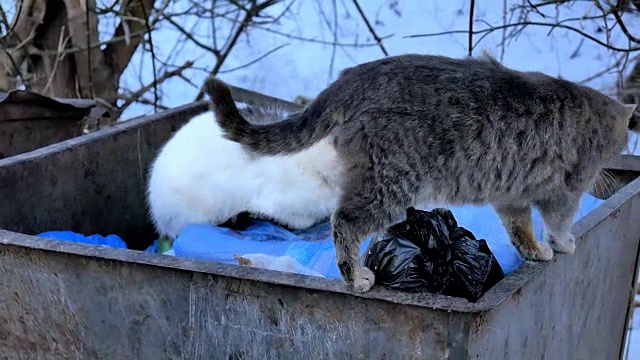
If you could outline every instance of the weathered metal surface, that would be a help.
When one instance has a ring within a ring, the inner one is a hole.
[[[123,236],[133,248],[145,248],[152,242],[153,234],[145,202],[146,180],[149,165],[162,145],[178,127],[194,115],[208,109],[205,103],[181,107],[148,117],[123,122],[101,130],[29,152],[0,160],[0,228],[32,234],[53,229],[71,229],[88,234],[109,231]]]
[[[315,359],[324,358],[361,359],[442,359],[449,346],[448,322],[454,315],[424,307],[407,306],[310,288],[313,283],[307,277],[274,273],[264,274],[290,284],[282,285],[266,282],[261,270],[176,259],[170,257],[74,244],[68,246],[45,239],[40,240],[0,230],[0,293],[8,295],[0,304],[0,327],[5,330],[0,339],[1,354],[11,357],[55,356],[60,358],[95,359]],[[165,267],[135,264],[130,261],[156,262],[158,257]],[[34,248],[10,245],[16,240],[32,244]],[[198,271],[178,271],[172,267],[195,267]],[[263,281],[249,281],[254,276],[263,277]]]
[[[26,235],[54,229],[67,229],[85,233],[116,233],[136,248],[145,248],[154,237],[144,202],[145,183],[149,164],[172,132],[194,115],[207,109],[203,101],[144,118],[131,120],[97,132],[6,159],[0,160],[0,229],[0,245],[0,353],[10,358],[147,359],[305,359],[328,358],[353,359],[545,359],[585,358],[616,358],[621,350],[633,287],[640,235],[640,179],[630,183],[576,225],[575,232],[581,237],[575,255],[559,255],[551,263],[527,264],[492,288],[475,304],[462,299],[428,294],[409,294],[376,287],[366,294],[348,294],[341,281],[116,249],[42,239]],[[627,158],[632,167],[639,158]]]
[[[32,234],[49,230],[66,228],[85,233],[96,233],[108,230],[122,235],[131,247],[137,249],[146,248],[155,239],[144,201],[148,168],[159,149],[179,127],[192,117],[208,109],[208,101],[201,101],[149,116],[125,121],[104,129],[27,153],[0,160],[0,228]],[[275,103],[290,109],[299,108],[296,104],[270,97],[259,98],[258,93],[235,87],[236,100],[253,105]],[[7,173],[3,168],[11,163],[18,167]],[[77,206],[80,200],[87,206]]]
[[[638,249],[640,241],[640,179],[637,179],[575,225],[573,230],[578,236],[576,252],[572,255],[559,255],[549,264],[527,264],[509,278],[522,280],[522,286],[505,298],[501,305],[485,313],[477,315],[471,335],[468,359],[613,359],[620,358],[625,335],[628,312],[633,299]]]
[[[97,113],[102,108],[96,107],[95,101],[79,99],[55,99],[34,93],[25,91],[16,90],[9,92],[0,92],[0,159],[29,151],[41,147],[68,139],[82,134],[82,123],[85,118],[97,118],[102,115]]]

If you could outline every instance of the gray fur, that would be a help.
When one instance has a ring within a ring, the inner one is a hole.
[[[286,121],[268,125],[252,125],[229,109],[217,117],[228,138],[264,155],[296,152],[327,136],[332,136],[344,174],[341,201],[332,218],[338,263],[343,277],[352,290],[365,293],[374,283],[372,271],[359,265],[359,243],[367,237],[402,219],[407,207],[426,202],[446,202],[450,204],[492,204],[501,218],[513,244],[525,258],[533,260],[551,260],[554,251],[572,253],[575,245],[570,229],[581,195],[590,188],[605,162],[623,149],[635,105],[626,106],[592,89],[536,72],[522,72],[508,69],[489,57],[457,59],[426,55],[401,55],[361,64],[347,69],[303,111],[290,115]],[[531,207],[540,209],[545,223],[545,243],[535,241],[531,225]],[[224,103],[226,84],[211,78],[207,86],[214,103]]]

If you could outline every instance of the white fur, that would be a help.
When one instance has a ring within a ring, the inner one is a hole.
[[[152,166],[147,191],[147,198],[153,223],[160,234],[175,238],[187,224],[220,224],[243,211],[266,217],[295,229],[306,228],[330,216],[337,205],[339,193],[338,183],[340,174],[335,151],[328,140],[320,141],[310,148],[292,155],[267,157],[246,152],[240,145],[224,138],[213,113],[209,111],[193,118],[176,132],[172,138],[164,145]]]

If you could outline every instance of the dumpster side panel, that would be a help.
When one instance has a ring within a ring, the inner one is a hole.
[[[466,350],[469,317],[434,310],[357,297],[342,293],[335,293],[187,271],[7,245],[6,237],[13,233],[0,231],[0,237],[5,237],[0,248],[0,293],[8,300],[0,302],[0,352],[10,358],[45,357],[80,359],[312,359],[325,358],[360,359],[447,359],[452,353],[465,354]],[[69,244],[75,248],[84,247],[93,252],[89,245]],[[240,273],[247,269],[236,267]]]
[[[197,103],[167,111],[163,114],[128,121],[97,132],[6,159],[0,160],[0,228],[28,234],[34,234],[51,230],[70,230],[85,234],[106,233],[116,234],[126,240],[130,248],[143,249],[149,246],[153,240],[153,228],[149,220],[145,194],[149,166],[157,154],[158,150],[174,131],[191,117],[206,110],[206,104]]]
[[[640,239],[640,179],[637,179],[611,198],[609,202],[588,215],[573,227],[575,235],[584,234],[577,241],[576,252],[571,255],[559,255],[547,266],[536,264],[527,264],[516,272],[530,272],[530,267],[541,267],[539,272],[494,310],[478,315],[472,329],[469,359],[617,359],[625,338],[627,312],[634,290],[634,279]],[[620,207],[612,208],[606,206],[621,203]]]
[[[0,122],[0,139],[4,139],[0,143],[0,159],[29,151],[74,137],[81,135],[81,118],[76,118],[76,122],[63,118],[61,119],[49,119],[17,121],[13,122]]]

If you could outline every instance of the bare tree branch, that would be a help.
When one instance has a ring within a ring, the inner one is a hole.
[[[369,31],[376,41],[376,42],[385,56],[389,55],[385,47],[382,42],[382,39],[378,36],[370,22],[361,7],[358,1],[359,0],[353,0],[353,2],[359,13],[361,17],[365,23]]]
[[[302,41],[311,43],[315,43],[325,45],[334,45],[342,47],[351,47],[355,48],[368,47],[372,47],[379,46],[377,42],[369,43],[346,43],[340,42],[336,43],[331,41],[327,41],[310,38],[302,37],[290,34],[285,33],[266,27],[253,25],[253,28],[259,29],[264,31],[285,37],[289,39]],[[393,36],[395,34],[391,34],[380,37],[381,40],[384,40]]]
[[[612,9],[611,12],[615,18],[617,23],[620,27],[620,28],[627,38],[632,42],[636,43],[640,43],[640,39],[632,35],[626,26],[621,17],[617,9]]]
[[[193,66],[193,61],[189,61],[174,70],[166,72],[159,77],[158,77],[151,83],[142,87],[138,90],[128,95],[123,105],[119,106],[119,109],[121,113],[126,109],[133,103],[138,101],[144,94],[153,89],[165,81],[171,78],[176,76],[180,76],[185,70]],[[154,98],[153,104],[159,105],[158,103],[158,99]]]
[[[245,15],[239,25],[234,32],[217,57],[216,63],[210,72],[210,76],[214,76],[218,73],[226,59],[235,45],[241,34],[249,27],[254,17],[258,16],[260,12],[272,5],[276,4],[279,0],[267,0],[263,2],[259,2],[256,0],[252,1],[251,7],[247,9],[235,1],[229,0],[245,11]],[[195,100],[198,101],[202,100],[205,94],[204,83],[198,93]]]
[[[621,48],[607,43],[577,28],[568,25],[555,23],[550,23],[531,21],[524,21],[522,22],[511,23],[504,25],[499,25],[480,30],[475,30],[471,32],[474,35],[482,34],[484,35],[506,28],[510,28],[528,26],[538,26],[556,28],[561,28],[572,31],[608,49],[621,52],[635,52],[640,50],[640,47]],[[405,38],[432,37],[453,34],[468,34],[469,30],[450,30],[452,31],[447,31],[435,33],[409,35],[403,37]]]
[[[204,44],[188,31],[185,29],[170,17],[166,17],[166,20],[172,25],[180,32],[190,41],[201,48],[212,53],[217,57],[220,57],[220,52],[217,48]]]
[[[472,56],[473,46],[473,30],[474,16],[475,4],[475,0],[471,0],[470,5],[469,23],[468,40],[468,56],[470,57]]]
[[[234,68],[223,70],[219,70],[217,74],[228,73],[235,71],[248,67],[256,63],[277,51],[285,47],[291,45],[289,44],[282,44],[271,50],[263,54],[259,57],[249,62]]]
[[[162,111],[170,109],[170,107],[158,103],[154,100],[143,97],[133,98],[132,99],[131,95],[127,95],[120,98],[123,100],[133,100],[131,104],[136,103],[151,106],[158,109]]]
[[[129,20],[122,19],[115,31],[114,37],[124,37],[125,33],[125,27],[129,27],[131,33],[142,34],[139,36],[132,36],[128,44],[121,42],[112,42],[103,50],[103,54],[111,72],[119,79],[122,73],[130,61],[133,55],[143,39],[142,35],[149,29],[148,24],[148,16],[150,11],[153,7],[155,0],[128,0],[123,3],[127,5],[121,12],[127,14]],[[130,19],[139,19],[134,21]]]

